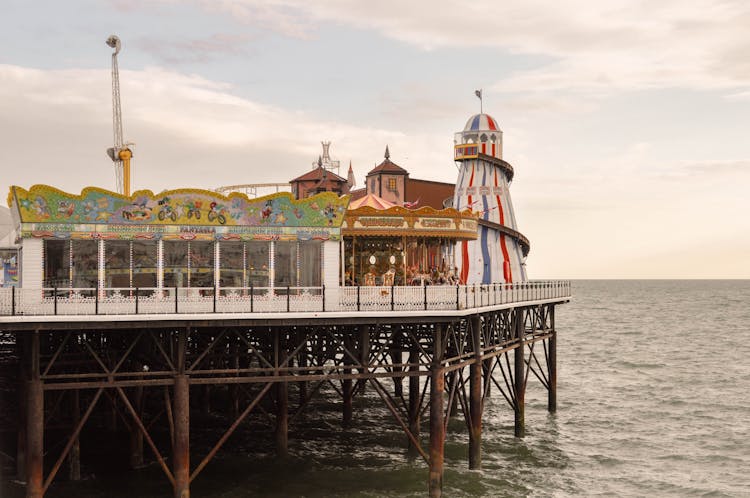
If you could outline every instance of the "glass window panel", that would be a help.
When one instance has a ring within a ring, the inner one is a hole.
[[[246,243],[248,273],[249,279],[249,285],[256,287],[269,287],[269,266],[270,242],[253,241]]]
[[[59,287],[70,287],[70,240],[44,240],[44,277],[43,286],[48,288]]]
[[[275,287],[297,286],[296,272],[297,264],[297,242],[276,242],[275,253],[275,279],[274,283]]]
[[[193,241],[189,243],[190,251],[190,287],[213,287],[215,283],[214,280],[214,242],[202,241]]]
[[[322,244],[319,242],[311,241],[309,242],[301,242],[299,245],[300,275],[299,286],[308,287],[317,287],[321,286],[321,261],[322,257],[321,248]]]
[[[157,283],[157,250],[158,242],[153,240],[147,241],[132,241],[133,287],[156,287]]]
[[[123,288],[130,287],[130,241],[109,240],[105,242],[105,288]]]
[[[94,240],[72,240],[73,282],[73,287],[78,288],[96,288],[98,279],[98,241]]]
[[[244,248],[245,244],[242,242],[221,242],[219,246],[220,250],[220,287],[244,287],[248,286],[246,279]]]
[[[180,241],[163,241],[164,265],[164,287],[188,287],[188,242]]]

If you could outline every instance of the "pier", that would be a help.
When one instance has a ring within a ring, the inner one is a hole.
[[[427,489],[433,498],[442,495],[444,446],[450,413],[462,416],[469,436],[468,468],[481,468],[483,402],[489,395],[505,398],[513,414],[515,436],[524,437],[524,401],[528,380],[536,378],[548,393],[548,410],[556,411],[556,348],[555,307],[570,300],[570,282],[543,282],[511,284],[403,287],[352,287],[269,290],[250,288],[215,291],[211,289],[147,292],[140,289],[0,289],[0,328],[6,341],[2,361],[5,383],[15,385],[16,479],[26,483],[26,497],[44,497],[66,468],[68,479],[77,480],[87,452],[80,444],[81,434],[99,424],[122,424],[129,435],[129,459],[131,469],[150,461],[158,463],[175,497],[189,497],[191,485],[235,431],[253,413],[263,413],[272,423],[277,455],[288,455],[289,428],[326,383],[333,386],[341,399],[342,431],[356,424],[353,400],[368,388],[375,392],[404,433],[404,452],[425,460]],[[230,421],[209,450],[197,453],[191,446],[191,414],[206,408],[212,398],[223,402],[209,406]],[[52,433],[44,428],[63,428]]]

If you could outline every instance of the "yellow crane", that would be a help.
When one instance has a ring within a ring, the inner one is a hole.
[[[117,183],[117,191],[126,196],[130,196],[130,180],[131,166],[130,161],[133,155],[131,148],[132,143],[123,143],[123,135],[122,118],[120,98],[119,75],[117,56],[121,48],[121,41],[117,36],[111,35],[106,41],[107,45],[114,49],[112,56],[112,85],[114,146],[107,149],[107,153],[114,163]]]

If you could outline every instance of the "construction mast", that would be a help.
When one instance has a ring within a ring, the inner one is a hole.
[[[119,81],[119,73],[117,56],[121,48],[121,43],[119,38],[112,34],[106,41],[107,45],[114,49],[112,56],[112,85],[114,146],[107,149],[107,153],[114,163],[118,194],[120,193],[130,197],[130,160],[132,157],[131,143],[123,143],[123,133]]]

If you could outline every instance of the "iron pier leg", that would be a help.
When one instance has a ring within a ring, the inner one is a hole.
[[[549,378],[548,383],[548,411],[552,413],[556,412],[557,404],[557,370],[556,347],[556,335],[554,315],[555,310],[554,305],[551,305],[550,310],[550,325],[552,330],[552,334],[548,340],[548,374]]]
[[[415,439],[419,440],[420,434],[420,381],[421,377],[415,375],[409,377],[408,385],[409,393],[409,430],[414,435]],[[410,349],[409,358],[409,371],[416,374],[419,370],[419,352],[417,344],[412,344]],[[418,456],[418,452],[410,438],[408,441],[408,452],[410,456]]]
[[[228,388],[230,418],[235,421],[238,417],[240,412],[239,407],[239,387],[235,384],[230,384]],[[239,344],[236,337],[231,341],[230,352],[232,356],[231,363],[233,368],[239,370],[240,366],[239,355]]]
[[[29,378],[29,370],[31,363],[29,355],[28,338],[28,334],[16,334],[17,345],[20,347],[19,356],[22,360],[19,377],[18,410],[19,419],[18,426],[16,460],[16,478],[21,482],[25,482],[26,478],[27,452],[26,453],[27,433],[27,416],[26,418],[28,400],[27,389],[27,385]]]
[[[352,401],[353,395],[352,383],[353,384],[351,377],[343,380],[342,386],[343,402],[343,427],[347,428],[351,426],[353,415]],[[347,330],[344,340],[344,344],[347,350],[351,351],[352,341]],[[352,360],[346,353],[344,356],[344,365],[352,365]],[[351,374],[353,369],[345,367],[344,372],[346,374]]]
[[[472,340],[474,348],[474,361],[470,366],[470,429],[469,452],[469,469],[481,469],[482,465],[481,440],[482,440],[482,414],[483,410],[482,401],[482,373],[483,369],[481,341],[481,321],[479,315],[475,315],[471,319],[472,335]]]
[[[443,360],[443,324],[435,324],[433,346],[434,350],[431,371],[430,404],[430,444],[429,497],[438,498],[442,496],[442,488],[444,453],[444,443],[445,439],[443,401],[445,386]]]
[[[189,437],[190,433],[189,414],[189,377],[185,373],[185,359],[188,330],[181,330],[178,335],[177,358],[177,374],[174,379],[174,394],[173,407],[174,429],[173,455],[174,493],[175,498],[190,498],[190,488]]]
[[[391,333],[391,344],[390,353],[392,364],[401,364],[403,361],[403,357],[399,341],[400,343],[401,331]],[[394,377],[393,380],[395,397],[399,398],[403,398],[403,379],[400,377]]]
[[[288,382],[276,382],[277,411],[275,437],[276,435],[276,445],[277,455],[283,458],[288,456]],[[275,346],[277,349],[278,357],[282,363],[286,357],[286,352],[282,350],[279,344],[279,340],[278,335],[281,331],[276,331],[275,338]],[[276,375],[282,375],[278,370]]]
[[[360,370],[360,374],[368,374],[368,369],[367,367],[370,363],[369,359],[370,349],[370,329],[368,325],[365,324],[360,326],[360,363],[365,366]],[[360,394],[364,394],[367,383],[366,379],[362,379],[359,386]]]
[[[131,424],[129,437],[130,441],[130,468],[135,469],[142,468],[144,464],[143,447],[143,434],[137,426],[136,424]],[[135,387],[134,398],[132,402],[134,408],[142,418],[143,412],[143,387],[141,386]],[[142,378],[140,375],[138,378]]]
[[[68,455],[69,473],[69,479],[72,481],[77,481],[81,479],[80,458],[80,438],[76,437]],[[76,389],[72,393],[71,404],[72,426],[76,428],[80,420],[80,391]]]
[[[524,437],[525,433],[525,417],[524,413],[525,407],[525,367],[524,354],[525,350],[524,333],[524,308],[515,308],[515,334],[518,342],[517,346],[514,350],[514,360],[515,402],[516,400],[514,413],[515,422],[514,433],[516,437]]]
[[[307,381],[298,381],[299,405],[302,406],[305,402],[307,398]],[[297,357],[297,362],[298,366],[302,368],[307,366],[307,348],[303,346],[303,348],[299,353]],[[298,374],[302,376],[306,375],[306,370],[300,370]],[[306,341],[308,339],[303,339]]]
[[[27,479],[26,498],[43,498],[43,450],[44,428],[44,399],[43,384],[40,377],[40,370],[39,331],[34,331],[31,339],[30,362],[31,360],[30,377],[26,387],[27,399],[27,421],[26,428],[27,440],[26,447],[27,451],[26,472]]]

